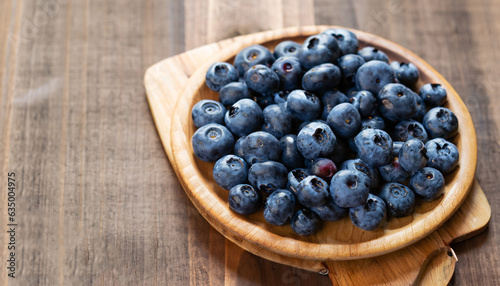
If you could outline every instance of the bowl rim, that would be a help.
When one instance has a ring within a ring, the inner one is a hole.
[[[453,215],[466,198],[472,184],[477,162],[477,152],[476,135],[470,114],[464,103],[450,84],[424,60],[405,48],[381,37],[365,32],[339,26],[304,26],[254,33],[252,38],[243,36],[237,37],[197,70],[193,73],[177,102],[172,114],[171,133],[171,144],[177,175],[186,193],[195,206],[210,224],[226,237],[230,236],[233,241],[244,240],[259,247],[285,256],[316,260],[349,260],[377,256],[400,249],[417,241],[428,235],[438,228]],[[327,28],[340,28],[349,30],[355,33],[360,41],[400,55],[416,65],[421,73],[434,75],[448,92],[448,104],[459,119],[460,145],[459,167],[452,186],[442,201],[423,218],[414,223],[404,226],[401,231],[394,232],[368,241],[352,243],[314,243],[281,236],[260,227],[240,217],[230,210],[220,198],[209,191],[195,167],[196,160],[190,151],[191,135],[187,133],[191,107],[190,100],[205,83],[205,72],[213,62],[227,60],[245,47],[254,44],[260,44],[285,38],[305,37],[319,33]]]

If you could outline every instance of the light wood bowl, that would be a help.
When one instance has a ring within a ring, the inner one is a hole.
[[[291,40],[302,42],[307,37],[333,26],[312,26],[259,33],[251,37],[243,37],[237,41],[226,41],[227,45],[218,52],[192,74],[178,101],[171,117],[170,136],[174,168],[187,194],[200,213],[222,234],[246,248],[259,249],[286,257],[308,260],[350,260],[377,256],[397,250],[414,243],[430,234],[448,220],[464,201],[472,184],[476,167],[477,157],[476,135],[470,115],[465,105],[451,85],[436,71],[423,60],[403,47],[382,38],[363,32],[350,29],[357,35],[361,46],[371,45],[385,52],[391,60],[405,61],[414,63],[420,71],[420,78],[417,87],[429,82],[442,84],[448,93],[448,107],[457,115],[459,122],[459,134],[452,140],[457,146],[460,152],[459,167],[445,178],[446,182],[444,195],[434,202],[419,203],[414,214],[403,218],[390,218],[383,227],[371,232],[361,230],[353,225],[348,218],[333,222],[326,222],[320,232],[313,236],[303,237],[294,233],[289,225],[283,226],[272,226],[265,221],[261,212],[248,216],[242,216],[231,211],[227,202],[227,191],[218,187],[212,177],[213,163],[204,162],[196,158],[192,149],[191,138],[196,129],[191,118],[191,107],[201,99],[218,99],[218,94],[205,86],[205,74],[209,66],[216,61],[227,61],[232,63],[234,56],[244,47],[254,44],[261,44],[271,49],[282,40]]]

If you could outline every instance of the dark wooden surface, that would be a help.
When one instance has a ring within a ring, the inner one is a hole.
[[[470,110],[476,128],[478,144],[477,178],[490,202],[492,213],[489,228],[477,236],[452,245],[459,259],[451,285],[500,285],[500,193],[497,181],[500,176],[500,107],[499,87],[500,6],[496,0],[472,1],[414,1],[394,0],[364,1],[294,0],[250,1],[154,0],[142,1],[0,0],[0,285],[330,285],[327,277],[270,262],[245,252],[226,240],[199,215],[182,190],[165,155],[148,106],[142,83],[145,68],[162,59],[205,44],[236,35],[289,26],[317,24],[335,24],[365,30],[396,42],[413,51],[427,61],[453,85]],[[7,278],[6,266],[7,248],[7,172],[16,172],[17,278]]]

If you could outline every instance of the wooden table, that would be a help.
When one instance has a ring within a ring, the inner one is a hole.
[[[407,47],[428,62],[452,84],[469,108],[476,128],[478,144],[477,178],[490,202],[492,213],[489,228],[478,236],[452,245],[459,259],[451,285],[500,285],[500,192],[496,181],[500,176],[500,106],[499,87],[500,6],[495,0],[473,1],[406,1],[402,0],[368,1],[291,0],[287,1],[192,0],[180,1],[156,0],[140,1],[2,0],[0,6],[0,285],[330,285],[327,277],[270,262],[243,251],[214,230],[198,213],[186,196],[176,178],[164,152],[149,109],[142,82],[146,68],[162,59],[202,45],[237,35],[290,26],[318,24],[347,26],[374,33]],[[16,279],[7,277],[9,231],[7,210],[9,173],[15,173]]]

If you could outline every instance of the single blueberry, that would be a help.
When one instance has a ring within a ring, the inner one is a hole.
[[[230,107],[226,112],[224,120],[227,127],[232,133],[239,137],[244,136],[260,128],[262,124],[263,118],[263,114],[262,110],[256,102],[250,99],[241,99]]]
[[[414,173],[425,166],[428,160],[426,153],[425,144],[421,140],[417,139],[410,139],[405,142],[402,146],[399,153],[399,162],[402,168],[410,174]]]
[[[378,49],[370,46],[368,46],[359,50],[358,53],[366,62],[373,61],[373,60],[382,61],[389,64],[389,60],[386,54]]]
[[[259,190],[268,194],[273,192],[278,189],[282,189],[286,187],[288,171],[284,165],[278,162],[272,161],[268,161],[261,163],[256,163],[251,166],[248,173],[248,180],[252,186]]]
[[[425,147],[427,151],[427,155],[428,159],[427,166],[434,168],[438,170],[444,175],[445,175],[453,171],[458,164],[459,158],[459,152],[457,147],[452,143],[441,138],[437,138],[430,140],[426,143]]]
[[[386,183],[382,188],[378,196],[383,199],[386,204],[387,210],[391,216],[396,218],[408,216],[414,212],[415,204],[415,195],[412,190],[408,187],[399,183]]]
[[[319,177],[314,175],[311,175],[302,180],[299,184],[296,189],[296,194],[299,201],[303,206],[310,207],[314,207],[319,206],[325,204],[329,196],[329,187],[327,182]]]
[[[274,63],[275,59],[272,53],[265,47],[261,45],[252,45],[240,51],[236,56],[234,62],[234,66],[236,69],[239,76],[242,78],[249,68],[255,65],[260,64],[270,67]]]
[[[282,155],[281,162],[290,170],[303,167],[304,165],[304,159],[303,157],[297,148],[297,135],[293,134],[288,134],[280,138],[279,143],[280,141],[282,151]]]
[[[350,97],[349,102],[350,103],[355,106],[358,110],[361,117],[367,117],[372,116],[377,106],[377,100],[376,98],[371,92],[363,90],[364,91],[359,91],[354,94],[354,95]]]
[[[263,114],[264,122],[262,126],[262,131],[268,132],[274,136],[278,139],[292,132],[292,117],[286,107],[280,106],[276,104],[272,104],[263,109]]]
[[[426,201],[431,201],[437,198],[441,194],[443,193],[445,181],[443,175],[439,170],[429,167],[424,167],[415,173],[410,179],[409,186],[421,200]]]
[[[268,161],[279,161],[281,158],[281,146],[279,140],[275,137],[269,133],[262,131],[257,131],[241,138],[244,138],[241,143],[238,143],[241,139],[237,142],[237,150],[236,154],[241,157],[244,158],[247,163],[251,164]]]
[[[248,89],[247,85],[243,82],[233,82],[226,85],[220,89],[219,94],[219,100],[223,105],[230,106],[232,105],[241,99],[251,99],[252,97],[251,91]]]
[[[270,68],[264,65],[258,64],[248,69],[244,76],[245,82],[250,90],[262,95],[268,95],[272,93],[278,89],[280,84],[280,80],[277,74]]]
[[[377,60],[373,60],[365,63],[358,69],[355,77],[356,87],[360,90],[367,90],[371,92],[376,96],[382,88],[388,84],[395,82],[394,74],[390,66],[385,62]]]
[[[427,106],[432,107],[443,106],[444,104],[447,100],[447,94],[446,90],[441,84],[435,83],[429,83],[422,86],[419,91],[419,95]]]
[[[234,138],[230,131],[225,126],[215,123],[211,123],[200,127],[202,128],[197,129],[192,138],[192,145],[195,155],[201,160],[209,162],[214,162],[226,155],[230,154],[233,150],[234,142]]]
[[[380,91],[377,98],[378,99],[379,107],[382,116],[391,121],[396,122],[405,120],[409,120],[416,112],[416,100],[414,96],[412,91],[407,87],[401,84],[396,84],[390,83],[383,87]]]
[[[214,166],[213,171],[213,177],[215,181],[220,187],[224,189],[229,190],[236,185],[245,183],[247,179],[249,166],[248,165],[243,158],[233,155],[226,155],[217,161]]]
[[[410,173],[409,173],[402,168],[399,157],[395,156],[397,157],[393,157],[390,163],[386,165],[379,167],[379,172],[381,176],[384,180],[386,182],[400,182],[406,179],[410,176]]]
[[[322,225],[321,220],[315,213],[308,209],[302,209],[294,213],[296,214],[292,217],[291,224],[292,230],[296,233],[303,236],[309,236],[314,234],[318,232]]]
[[[303,72],[299,62],[296,57],[280,57],[274,62],[271,68],[278,76],[279,80],[279,86],[280,90],[285,91],[290,91],[301,88],[301,81],[303,76]]]
[[[280,104],[278,105],[283,106],[287,107],[286,106],[285,102],[286,103],[288,96],[290,92],[288,91],[279,91],[274,94],[274,100],[275,104]]]
[[[352,137],[358,133],[360,129],[361,125],[361,117],[358,111],[355,106],[349,103],[342,103],[335,106],[330,112],[327,118],[327,124],[330,126],[334,133],[341,137],[346,138]]]
[[[322,94],[327,91],[335,88],[339,84],[341,77],[341,72],[338,67],[331,63],[325,63],[314,67],[307,71],[302,78],[302,86],[306,91],[317,94]]]
[[[354,143],[356,147],[358,157],[368,165],[375,167],[379,167],[387,164],[391,161],[392,157],[392,145],[393,143],[391,138],[385,131],[378,129],[365,129],[360,132],[354,139]]]
[[[365,203],[369,193],[371,184],[370,179],[365,173],[359,171],[349,170],[340,170],[332,177],[330,185],[330,194],[334,201],[339,207],[348,208],[359,206]]]
[[[380,177],[379,172],[376,168],[368,166],[366,163],[361,160],[362,159],[356,158],[358,159],[350,159],[343,162],[340,168],[340,170],[348,170],[359,171],[365,173],[370,179],[370,188],[373,190],[378,187],[380,181]]]
[[[262,109],[263,109],[268,106],[276,103],[275,100],[275,95],[271,93],[272,94],[262,95],[254,97],[254,99],[261,108]]]
[[[291,113],[293,117],[298,119],[302,121],[310,121],[315,119],[319,117],[321,112],[321,101],[318,97],[313,94],[303,90],[294,90],[288,95],[287,100],[287,108]]]
[[[292,41],[283,41],[276,45],[276,46],[273,53],[274,57],[277,59],[281,57],[298,57],[298,53],[299,55],[301,48],[302,50],[302,45],[296,42]]]
[[[219,92],[222,87],[229,83],[238,81],[238,74],[234,66],[228,63],[224,62],[216,62],[211,65],[206,74],[206,85],[211,89],[217,92]]]
[[[340,55],[340,50],[338,44],[336,40],[333,36],[326,34],[320,34],[316,35],[313,35],[307,38],[304,42],[301,50],[298,56],[301,65],[304,70],[308,70],[318,65],[325,63],[335,63]]]
[[[435,107],[430,110],[427,113],[424,117],[422,122],[424,127],[431,138],[438,138],[449,139],[453,137],[458,133],[458,129],[459,125],[458,120],[456,116],[450,109],[443,107]]]
[[[239,184],[230,189],[228,197],[229,207],[234,211],[240,214],[246,215],[254,213],[261,207],[262,203],[262,197],[260,193],[254,189],[251,185],[245,184]]]
[[[266,200],[264,211],[264,219],[269,223],[275,225],[282,225],[286,223],[293,215],[296,201],[295,196],[292,192],[286,189],[279,189],[270,194]]]
[[[419,76],[419,72],[417,67],[412,63],[393,61],[390,65],[393,70],[397,80],[402,84],[403,84],[408,87],[412,87],[413,86],[417,83]]]
[[[380,227],[384,222],[386,217],[386,205],[384,201],[379,197],[370,193],[366,201],[363,205],[349,209],[350,218],[353,224],[357,227],[367,231],[371,231],[376,229]]]
[[[201,127],[207,124],[211,123],[224,124],[224,116],[226,112],[226,108],[219,102],[212,100],[202,100],[196,103],[192,109],[192,118],[194,123],[196,127]]]
[[[336,139],[335,135],[328,125],[318,122],[311,122],[301,129],[297,136],[297,148],[302,155],[306,159],[313,159],[321,157],[328,157],[332,155],[334,151],[334,147],[336,143]]]
[[[326,29],[321,33],[330,34],[337,40],[341,55],[354,54],[358,52],[359,42],[356,35],[352,32],[346,29],[338,28],[331,29]]]
[[[325,158],[318,158],[313,160],[309,169],[310,169],[311,173],[321,178],[327,182],[331,182],[330,181],[333,176],[337,171],[337,168],[335,164],[331,159]]]
[[[402,121],[397,124],[394,128],[392,134],[392,138],[396,141],[402,141],[404,142],[411,139],[418,139],[425,143],[428,139],[427,133],[424,127],[420,122],[413,120],[409,120],[407,121]]]
[[[341,71],[342,76],[341,83],[345,85],[350,85],[355,84],[355,80],[356,74],[358,70],[366,61],[360,56],[355,54],[346,54],[340,58],[337,62],[337,64]]]

